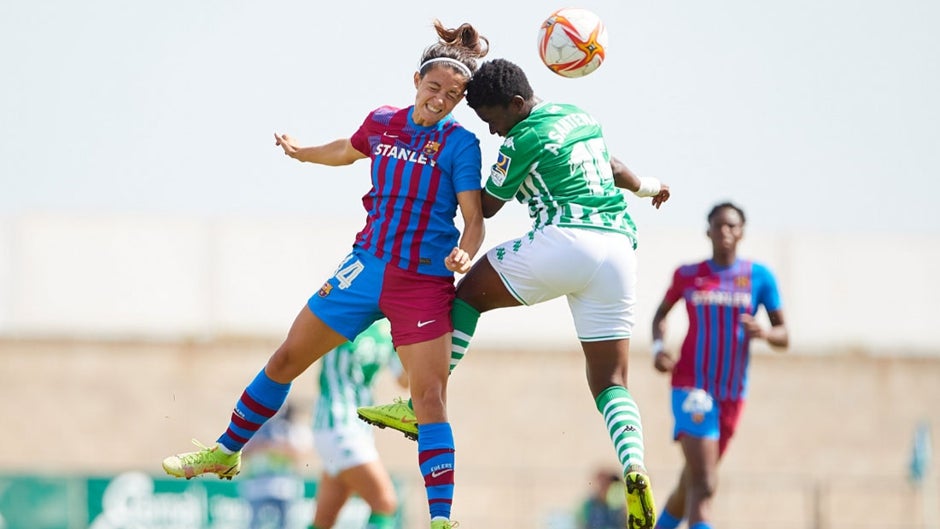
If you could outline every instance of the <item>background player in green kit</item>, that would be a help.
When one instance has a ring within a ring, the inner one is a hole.
[[[388,320],[382,318],[357,336],[353,342],[347,342],[326,354],[320,362],[319,384],[320,390],[313,421],[314,444],[323,466],[323,472],[317,488],[316,505],[312,529],[329,529],[334,526],[339,512],[350,496],[354,492],[367,503],[372,511],[365,529],[389,529],[395,527],[395,517],[398,506],[397,496],[389,474],[380,460],[375,446],[373,430],[357,419],[356,408],[373,404],[373,387],[377,376],[386,365],[396,377],[402,387],[407,387],[407,377],[393,347]]]
[[[627,493],[628,527],[634,529],[654,527],[655,507],[643,459],[644,448],[639,410],[626,387],[629,345],[634,321],[636,281],[636,231],[619,186],[651,200],[657,208],[669,198],[669,188],[654,178],[639,178],[608,153],[600,124],[590,115],[573,105],[542,102],[536,97],[522,69],[511,62],[499,59],[484,63],[468,84],[466,100],[493,133],[505,137],[482,194],[483,214],[489,219],[511,198],[527,204],[533,223],[532,230],[522,237],[496,246],[475,264],[459,284],[452,314],[454,327],[451,369],[466,351],[481,313],[496,308],[535,304],[565,295],[585,357],[588,384],[607,429],[623,469]],[[360,409],[360,416],[371,422],[405,431],[414,428],[407,422],[413,415],[404,403]]]

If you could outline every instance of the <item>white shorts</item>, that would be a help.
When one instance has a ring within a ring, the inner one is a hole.
[[[331,476],[335,476],[345,470],[354,467],[377,460],[379,456],[375,444],[372,427],[363,423],[364,427],[357,425],[344,426],[329,430],[313,430],[314,446],[320,458],[325,472]]]
[[[487,252],[487,257],[509,291],[517,300],[526,305],[532,305],[565,295],[567,299],[579,340],[585,342],[630,338],[635,320],[634,310],[636,297],[636,259],[632,240],[623,234],[602,230],[578,228],[562,228],[550,225],[519,238],[502,243]]]

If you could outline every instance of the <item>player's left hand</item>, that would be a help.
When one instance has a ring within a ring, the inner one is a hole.
[[[670,193],[669,186],[663,183],[661,186],[660,192],[652,198],[652,204],[655,208],[659,209],[661,205],[667,201],[670,197]]]
[[[766,331],[751,314],[740,314],[739,321],[743,328],[748,338],[766,338]]]
[[[465,251],[458,247],[454,247],[450,254],[445,259],[445,265],[449,271],[457,273],[464,274],[470,269],[471,261],[469,254]]]

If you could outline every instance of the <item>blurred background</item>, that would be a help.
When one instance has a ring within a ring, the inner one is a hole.
[[[938,493],[929,432],[940,423],[940,285],[940,215],[933,202],[940,189],[940,72],[936,60],[940,4],[928,0],[792,2],[774,7],[735,0],[717,4],[582,1],[605,20],[610,36],[608,59],[598,72],[579,80],[558,78],[539,63],[534,42],[540,22],[556,7],[530,1],[455,5],[227,1],[138,3],[53,1],[0,3],[0,395],[0,529],[245,527],[236,484],[205,479],[181,482],[164,481],[159,464],[164,456],[189,449],[189,438],[213,441],[225,426],[236,398],[284,336],[295,314],[344,256],[363,220],[359,198],[368,188],[366,167],[320,168],[289,161],[273,143],[273,132],[288,132],[307,145],[350,135],[369,111],[382,104],[405,106],[413,101],[412,73],[423,48],[433,42],[432,18],[451,26],[470,21],[492,41],[492,55],[522,64],[542,98],[579,104],[602,120],[612,152],[640,174],[657,176],[672,187],[673,197],[661,211],[633,198],[630,209],[640,229],[638,319],[631,360],[631,388],[643,412],[647,461],[660,503],[674,484],[683,460],[671,437],[668,379],[651,369],[649,322],[676,265],[709,257],[705,215],[714,203],[730,199],[744,207],[749,221],[740,253],[769,265],[778,278],[792,340],[786,355],[755,346],[748,405],[722,468],[715,522],[721,528],[936,528]],[[472,350],[450,384],[450,411],[458,446],[458,484],[454,517],[467,527],[570,528],[599,471],[617,463],[584,381],[583,362],[564,300],[535,307],[494,312],[482,317]],[[404,524],[423,525],[427,514],[413,443],[392,432],[379,431],[380,450],[406,499]],[[489,222],[486,246],[523,233],[530,223],[518,204]],[[454,114],[481,139],[486,164],[500,144],[464,104]],[[291,399],[310,417],[317,381],[309,372],[295,382]],[[297,516],[309,516],[320,466],[312,454],[303,465],[309,493]],[[684,310],[670,314],[669,346],[677,348],[685,327]],[[363,507],[353,503],[343,522],[355,528]],[[382,399],[397,395],[390,379],[378,388]]]

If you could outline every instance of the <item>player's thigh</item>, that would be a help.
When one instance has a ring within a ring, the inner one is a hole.
[[[593,274],[592,261],[597,260],[590,255],[597,252],[589,250],[580,239],[581,232],[586,230],[562,228],[551,225],[531,232],[522,237],[504,242],[490,249],[486,256],[505,287],[517,301],[528,306],[562,296],[583,287]]]
[[[332,276],[328,278],[321,288],[309,298],[307,305],[311,312],[331,329],[351,341],[376,320],[382,317],[379,307],[379,298],[384,284],[387,264],[366,252],[355,250],[343,259]]]
[[[314,447],[320,458],[326,473],[335,476],[347,469],[370,462],[379,460],[379,456],[375,445],[374,436],[371,428],[364,424],[353,423],[353,424],[338,426],[331,429],[314,431]]]
[[[510,292],[500,275],[493,266],[488,256],[484,255],[482,259],[476,261],[469,272],[459,281],[456,290],[456,297],[482,313],[497,308],[518,306],[522,303]]]
[[[719,457],[721,457],[726,451],[730,442],[734,435],[744,406],[744,400],[723,400],[719,402],[719,426],[720,430],[719,443]]]
[[[591,272],[590,280],[578,289],[568,294],[567,299],[579,340],[586,342],[607,340],[628,339],[632,337],[632,330],[635,322],[636,286],[636,256],[629,238],[619,233],[593,230],[571,230],[582,232],[578,237],[583,259],[582,267]]]

